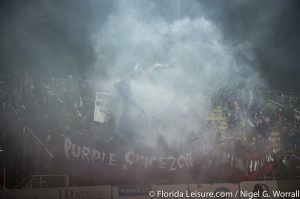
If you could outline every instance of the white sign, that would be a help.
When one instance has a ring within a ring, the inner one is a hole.
[[[94,117],[94,121],[100,122],[103,123],[108,122],[110,113],[110,107],[111,101],[110,96],[111,98],[110,94],[108,94],[104,92],[97,91],[96,94],[95,102]]]
[[[148,199],[149,197],[149,193],[151,190],[151,186],[149,185],[118,185],[120,186],[116,186],[112,187],[112,191],[113,199]]]

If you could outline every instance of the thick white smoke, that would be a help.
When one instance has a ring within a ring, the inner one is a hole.
[[[243,85],[250,87],[263,84],[251,65],[255,63],[255,58],[251,52],[251,44],[243,43],[236,46],[231,46],[223,41],[222,33],[212,21],[202,16],[194,18],[185,17],[179,20],[170,21],[156,15],[155,5],[150,2],[139,4],[135,1],[130,4],[131,1],[120,1],[117,11],[113,12],[98,32],[91,37],[97,56],[96,67],[106,67],[110,85],[121,79],[130,79],[134,95],[137,101],[147,114],[147,123],[139,111],[133,107],[133,117],[137,124],[144,123],[146,127],[147,134],[154,137],[161,133],[166,135],[166,139],[170,142],[175,140],[182,141],[191,130],[197,134],[205,133],[202,127],[204,122],[211,111],[209,91],[228,84],[233,85],[237,88]],[[157,119],[159,124],[153,125]],[[107,81],[101,83],[107,86]],[[138,67],[133,68],[138,62]],[[141,129],[141,134],[145,130]]]

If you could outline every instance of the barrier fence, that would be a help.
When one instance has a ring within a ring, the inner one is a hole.
[[[100,186],[78,187],[45,188],[43,189],[25,189],[1,191],[0,194],[0,199],[119,199],[117,198],[126,199],[135,199],[158,198],[167,198],[171,199],[180,198],[217,198],[215,199],[224,198],[268,198],[272,199],[281,198],[300,198],[300,181],[285,181],[246,181],[235,184],[231,183],[201,184],[162,185],[136,185]]]

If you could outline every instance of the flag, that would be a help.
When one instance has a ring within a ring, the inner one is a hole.
[[[252,100],[247,111],[246,118],[247,116],[248,123],[249,123],[251,127],[256,127],[257,130],[255,132],[260,134],[266,139],[268,138],[269,134],[269,124],[267,120],[268,119],[264,117],[262,112],[260,110],[260,106],[261,100],[260,102],[260,97],[256,95]]]
[[[256,113],[258,110],[260,106],[260,98],[256,95],[255,95],[252,100],[247,111],[247,116],[254,118]]]
[[[249,125],[253,127],[252,125],[255,124],[255,117],[258,111],[259,111],[260,103],[260,98],[256,95],[255,95],[252,100],[248,108],[246,115],[246,120],[247,118],[248,122],[249,122],[253,123]]]
[[[137,102],[134,96],[133,95],[130,84],[128,81],[122,80],[121,81],[115,84],[114,86],[116,89],[119,95],[122,96],[125,101],[126,102],[133,106],[137,108],[143,113],[145,113],[144,111]]]

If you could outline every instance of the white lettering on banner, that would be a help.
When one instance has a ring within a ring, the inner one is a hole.
[[[114,163],[112,162],[116,162],[116,160],[112,158],[118,156],[112,153],[110,153],[110,155],[109,158],[110,156],[109,161],[109,165],[116,166],[118,166]]]
[[[85,147],[83,147],[82,150],[82,159],[84,160],[85,157],[88,162],[90,161],[90,160],[88,156],[90,153],[91,152],[89,148]]]
[[[257,160],[255,160],[254,163],[254,171],[255,171],[259,170],[257,168]]]
[[[160,167],[160,168],[164,169],[162,168],[166,168],[166,164],[165,159],[167,159],[163,157],[159,157]]]
[[[101,161],[103,162],[106,155],[106,153],[102,152],[102,160]]]
[[[91,149],[85,146],[79,146],[72,142],[70,138],[65,138],[64,149],[65,156],[67,160],[74,159],[80,159],[84,161],[91,162],[97,162],[111,166],[120,167],[124,169],[127,169],[136,163],[138,163],[146,168],[153,165],[154,161],[158,161],[158,167],[162,169],[167,169],[170,171],[174,171],[178,169],[193,167],[192,156],[191,152],[184,154],[180,154],[177,158],[172,155],[168,156],[158,156],[156,155],[152,156],[138,155],[133,151],[129,151],[124,154],[124,158],[118,158],[119,155],[110,152],[101,152],[95,149]]]
[[[176,160],[176,157],[175,159],[172,155],[168,157],[168,160],[172,160],[172,162],[171,166],[169,170],[172,171],[176,170],[177,169],[173,167]]]
[[[71,140],[68,138],[66,138],[65,141],[64,147],[66,159],[70,159],[69,154],[71,149],[72,149],[72,153],[73,157],[78,158],[80,157],[80,153],[81,155],[82,160],[86,159],[89,163],[90,159],[93,161],[100,160],[102,154],[102,157],[101,162],[104,162],[104,159],[106,154],[104,153],[101,153],[97,150],[92,150],[88,148],[89,147],[84,147],[76,146],[76,144],[73,144]],[[77,148],[77,154],[75,153],[74,152],[75,148]],[[81,150],[82,148],[82,152]],[[89,157],[90,156],[92,157]]]
[[[92,157],[92,161],[99,160],[101,156],[100,152],[96,150],[93,150]]]
[[[245,174],[243,175],[247,175],[252,172],[257,172],[265,166],[270,163],[274,162],[274,160],[271,154],[272,153],[269,153],[257,159],[243,159],[243,157],[239,157],[234,155],[234,154],[224,151],[222,151],[221,154],[221,159],[220,159],[222,164],[228,164],[228,165],[241,171]]]
[[[187,157],[186,162],[187,167],[193,167],[192,157],[192,153],[190,152],[191,153],[187,153],[186,156]]]
[[[179,168],[183,168],[186,160],[185,161],[185,157],[186,156],[180,155],[177,161],[178,165]]]
[[[78,158],[80,156],[81,148],[79,145],[77,148],[77,154],[75,153],[76,145],[74,144],[72,144],[72,154],[73,156]]]
[[[125,154],[125,160],[123,165],[123,169],[126,169],[136,162],[140,161],[144,167],[149,166],[153,164],[153,161],[158,160],[159,164],[159,168],[164,169],[168,169],[169,171],[173,171],[178,169],[182,169],[186,164],[186,167],[191,167],[193,166],[191,153],[188,153],[184,155],[179,155],[177,159],[171,155],[171,156],[166,157],[156,156],[146,157],[148,156],[141,156],[135,155],[134,151],[130,151]],[[171,164],[170,161],[168,164],[167,160],[171,160]]]
[[[251,160],[250,163],[249,167],[249,171],[251,172],[255,171],[253,170],[254,162],[253,164],[254,160]]]
[[[123,169],[127,169],[129,166],[133,165],[134,161],[133,159],[132,161],[132,157],[134,160],[134,152],[132,151],[130,151],[126,153],[125,156],[125,163],[123,165]],[[129,164],[126,164],[127,163]]]
[[[146,169],[148,166],[148,157],[146,156],[137,156],[140,157],[136,159],[139,159],[137,160],[146,164],[144,164]]]

